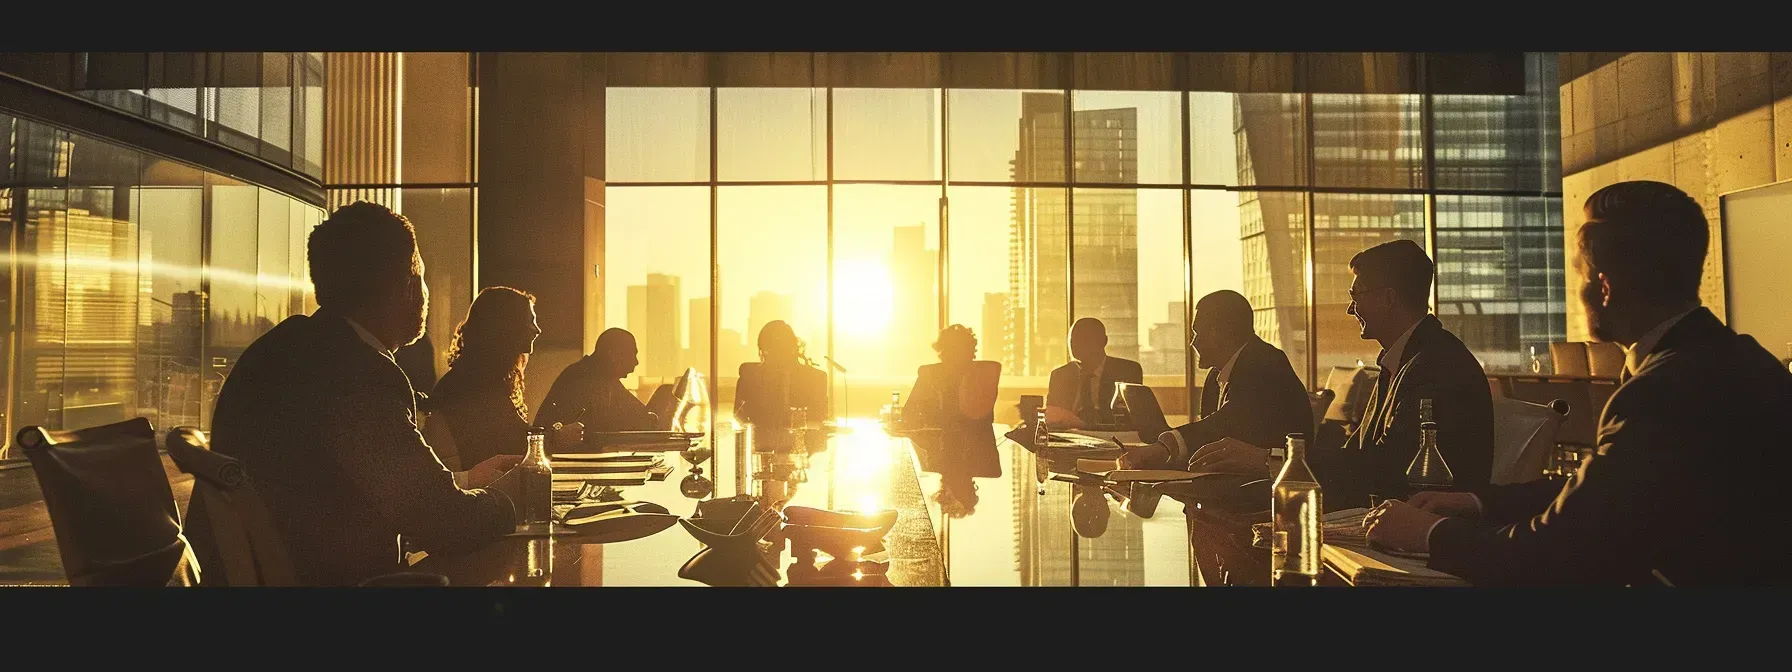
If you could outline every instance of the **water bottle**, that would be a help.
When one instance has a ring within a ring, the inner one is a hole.
[[[527,528],[544,527],[552,522],[552,490],[553,484],[552,469],[546,450],[546,430],[541,427],[531,427],[527,434],[527,452],[518,467],[521,501],[515,503],[519,509],[519,522]]]
[[[1315,584],[1321,568],[1322,529],[1321,525],[1322,499],[1321,487],[1305,462],[1306,439],[1304,434],[1295,433],[1286,436],[1287,455],[1286,460],[1274,482],[1272,558],[1272,579],[1275,585],[1311,586]]]

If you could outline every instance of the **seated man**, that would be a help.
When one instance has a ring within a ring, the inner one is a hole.
[[[551,427],[557,424],[569,425],[576,421],[584,424],[587,431],[600,432],[650,430],[656,428],[657,420],[641,401],[621,383],[621,379],[631,374],[638,365],[638,350],[634,336],[622,328],[608,328],[598,336],[591,354],[567,366],[554,381],[535,419],[536,426]]]
[[[216,452],[239,459],[255,481],[287,546],[298,580],[307,585],[354,585],[371,577],[400,570],[400,534],[427,552],[468,551],[514,531],[515,476],[506,474],[519,457],[496,456],[472,468],[467,481],[480,489],[462,490],[418,432],[414,391],[394,357],[394,351],[417,340],[424,330],[428,293],[411,223],[382,206],[359,201],[338,210],[310,233],[308,253],[319,308],[314,314],[290,316],[247,348],[220,392],[213,421],[212,444]],[[213,542],[203,501],[195,501],[188,526],[205,566],[222,566]],[[224,572],[205,572],[208,579]]]
[[[1053,429],[1088,428],[1112,424],[1114,420],[1112,404],[1116,383],[1122,382],[1142,384],[1142,368],[1138,362],[1106,355],[1105,350],[1108,340],[1104,324],[1098,319],[1086,317],[1077,320],[1072,326],[1068,339],[1072,360],[1050,372],[1046,402],[1047,426]]]
[[[1420,445],[1420,407],[1426,399],[1432,401],[1439,448],[1459,487],[1487,484],[1492,474],[1493,428],[1491,393],[1481,366],[1463,343],[1428,312],[1428,299],[1435,268],[1423,249],[1410,240],[1397,240],[1364,250],[1349,262],[1353,275],[1348,312],[1360,321],[1362,339],[1374,339],[1384,347],[1376,362],[1381,369],[1366,406],[1362,421],[1340,450],[1308,450],[1308,464],[1324,488],[1324,504],[1332,510],[1368,506],[1371,494],[1386,498],[1403,497],[1411,491],[1404,476]],[[1221,471],[1267,475],[1265,449],[1227,440],[1199,449],[1189,467],[1195,471]]]
[[[1252,309],[1245,297],[1227,289],[1204,296],[1196,305],[1190,346],[1197,352],[1198,366],[1209,370],[1201,389],[1200,419],[1164,433],[1155,444],[1130,451],[1122,460],[1122,468],[1187,468],[1192,452],[1219,439],[1232,438],[1249,445],[1265,448],[1282,444],[1289,433],[1311,433],[1312,412],[1304,387],[1284,352],[1260,339],[1253,330]]]
[[[1481,488],[1471,493],[1418,492],[1407,502],[1389,501],[1369,515],[1369,539],[1394,548],[1430,553],[1428,565],[1479,585],[1784,585],[1792,581],[1778,566],[1792,544],[1772,526],[1784,499],[1772,483],[1750,483],[1751,478],[1775,479],[1787,469],[1788,408],[1792,408],[1792,373],[1752,337],[1737,334],[1699,304],[1699,289],[1710,236],[1700,204],[1675,187],[1655,181],[1617,183],[1595,192],[1585,203],[1587,223],[1579,229],[1579,262],[1585,281],[1580,293],[1592,336],[1627,348],[1621,384],[1602,412],[1596,450],[1566,482],[1547,480]]]

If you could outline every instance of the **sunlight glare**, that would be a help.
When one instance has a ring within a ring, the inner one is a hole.
[[[837,264],[835,279],[835,325],[846,334],[861,338],[880,338],[890,325],[894,309],[894,291],[888,267],[880,261],[857,260]]]

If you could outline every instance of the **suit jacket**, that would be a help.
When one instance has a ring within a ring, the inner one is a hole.
[[[941,431],[917,433],[911,436],[923,471],[964,479],[973,477],[994,478],[1002,474],[996,446],[993,415],[994,397],[987,396],[988,406],[977,403],[977,414],[967,414],[963,401],[968,393],[973,399],[984,390],[965,390],[979,374],[990,383],[986,392],[994,393],[1000,374],[1000,363],[981,361],[956,365],[943,363],[924,365],[918,368],[916,383],[907,402],[903,405],[902,424],[906,427],[936,428]],[[974,371],[974,367],[981,367],[984,371]]]
[[[263,497],[288,548],[298,580],[308,585],[355,585],[366,578],[400,570],[400,533],[422,550],[447,554],[475,549],[514,530],[514,512],[511,500],[498,490],[461,490],[417,430],[413,391],[399,366],[359,338],[345,318],[325,308],[312,315],[291,316],[254,342],[242,355],[220,392],[213,420],[212,449],[241,461]],[[203,502],[194,502],[191,518],[205,521]],[[188,529],[209,530],[211,524],[201,521]]]
[[[1397,366],[1384,367],[1365,406],[1364,418],[1340,450],[1309,450],[1308,461],[1325,490],[1325,504],[1329,510],[1367,506],[1369,495],[1402,499],[1411,492],[1404,476],[1418,449],[1421,400],[1432,399],[1440,450],[1459,488],[1486,485],[1492,476],[1493,428],[1491,392],[1483,369],[1463,343],[1428,314],[1415,328],[1403,350]]]
[[[1184,467],[1192,453],[1208,443],[1230,437],[1258,447],[1271,447],[1283,444],[1289,433],[1311,434],[1313,412],[1304,386],[1283,351],[1254,336],[1241,350],[1225,386],[1218,382],[1220,367],[1211,367],[1202,388],[1199,420],[1178,427],[1173,430],[1180,438],[1179,445],[1174,445],[1170,463],[1175,469]]]
[[[1792,373],[1751,337],[1737,334],[1702,307],[1671,328],[1609,400],[1601,416],[1596,450],[1566,482],[1544,481],[1479,489],[1485,512],[1481,526],[1457,518],[1444,521],[1432,531],[1430,565],[1479,585],[1784,585],[1791,582],[1778,565],[1792,545],[1775,527],[1784,499],[1773,482],[1748,481],[1785,473],[1792,422]]]
[[[734,411],[737,420],[744,423],[783,427],[789,425],[789,409],[795,407],[807,408],[808,423],[819,423],[830,416],[827,374],[818,369],[802,365],[772,365],[756,362],[747,362],[740,365]]]
[[[566,367],[555,380],[536,415],[534,425],[549,427],[556,423],[583,422],[587,431],[598,432],[651,430],[655,425],[654,419],[644,404],[616,378],[603,375],[595,358],[587,356]]]
[[[1082,369],[1078,362],[1072,361],[1052,370],[1049,377],[1046,404],[1074,411],[1086,425],[1110,424],[1114,422],[1112,400],[1116,384],[1120,382],[1142,384],[1142,368],[1137,361],[1108,356],[1103,365],[1099,391],[1095,399],[1089,399],[1087,388],[1082,382]]]

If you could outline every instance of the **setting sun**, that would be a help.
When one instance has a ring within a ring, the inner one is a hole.
[[[894,308],[894,292],[888,267],[880,261],[856,261],[839,264],[836,268],[835,320],[837,327],[846,334],[863,338],[881,336],[890,325]]]

